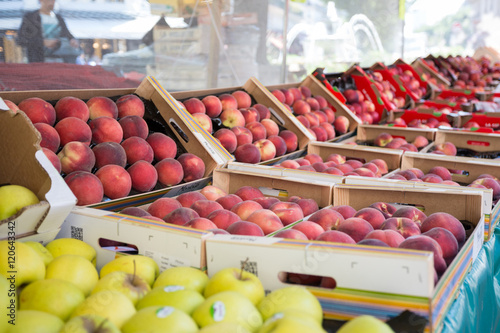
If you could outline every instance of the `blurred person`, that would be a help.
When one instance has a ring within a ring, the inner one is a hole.
[[[44,62],[47,58],[54,57],[63,59],[63,62],[74,63],[79,53],[79,43],[69,31],[64,20],[61,15],[54,13],[55,0],[40,0],[40,9],[25,13],[22,19],[21,25],[18,32],[17,43],[21,46],[25,47],[27,51],[28,62]]]

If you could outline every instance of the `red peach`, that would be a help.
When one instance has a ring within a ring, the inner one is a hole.
[[[217,228],[218,229],[210,229],[206,230],[209,231],[213,233],[214,235],[217,234],[222,234],[229,235],[230,233],[225,230]]]
[[[444,212],[437,212],[430,215],[422,221],[421,228],[421,232],[424,233],[430,230],[435,227],[442,227],[450,231],[454,235],[458,243],[461,247],[465,241],[466,235],[465,229],[461,222],[456,218],[452,215]]]
[[[327,118],[327,122],[335,126],[335,112],[330,107],[326,107],[320,110],[325,113],[325,114]],[[348,124],[348,120],[344,116],[340,116],[338,117],[343,117],[347,120],[347,124]],[[340,133],[338,134],[344,134],[342,133],[338,132]],[[347,127],[348,129],[348,126]]]
[[[154,165],[158,175],[158,182],[166,186],[173,186],[178,184],[182,181],[184,176],[184,172],[181,164],[176,160],[172,158],[165,158]]]
[[[231,211],[239,216],[241,220],[247,220],[248,217],[255,211],[263,209],[261,205],[258,203],[252,200],[248,200],[235,204],[231,209]]]
[[[442,256],[442,250],[438,242],[430,237],[423,235],[417,235],[409,237],[404,241],[400,244],[399,248],[408,249],[427,251],[433,252],[434,256],[434,267],[438,275],[439,276],[443,274],[446,269],[446,263]]]
[[[323,169],[323,173],[335,175],[339,175],[340,176],[344,175],[344,172],[343,172],[339,169],[335,167],[327,167],[324,171]]]
[[[118,112],[118,118],[122,118],[127,116],[136,115],[134,116],[144,117],[145,111],[145,107],[144,103],[141,98],[136,95],[132,94],[127,94],[120,97],[116,100],[116,104]]]
[[[367,221],[371,224],[374,229],[379,229],[382,224],[385,220],[386,218],[382,212],[375,208],[370,207],[366,207],[357,211],[354,217],[361,218]]]
[[[289,239],[306,240],[308,240],[308,238],[304,233],[299,230],[293,229],[284,229],[286,230],[281,230],[274,234],[273,237]]]
[[[26,114],[33,124],[38,123],[45,123],[52,126],[55,124],[56,117],[56,113],[54,108],[51,104],[41,98],[35,97],[23,99],[18,105],[18,108]]]
[[[203,178],[205,174],[205,165],[203,160],[199,157],[191,153],[182,153],[177,159],[182,166],[184,173],[184,178],[183,178],[185,182],[189,182]]]
[[[421,234],[420,227],[417,223],[408,218],[402,217],[391,217],[386,220],[380,227],[381,230],[393,230],[398,232],[405,238],[412,236]]]
[[[281,201],[272,205],[269,209],[275,213],[280,219],[284,226],[288,225],[304,218],[304,215],[301,207],[297,203],[291,202],[281,202]]]
[[[272,142],[275,148],[276,153],[274,154],[277,156],[281,156],[285,154],[287,149],[286,144],[283,138],[277,135],[272,135],[267,138],[267,139]]]
[[[245,126],[245,119],[240,110],[236,109],[224,109],[220,115],[220,119],[223,125],[228,128],[232,128],[236,126]]]
[[[430,174],[426,174],[420,179],[424,182],[433,183],[440,183],[444,180],[441,177],[435,174],[432,174],[428,173]]]
[[[274,158],[276,155],[276,149],[274,145],[270,140],[266,139],[262,139],[255,141],[253,144],[259,149],[261,158],[261,161],[267,161]]]
[[[111,199],[116,199],[128,196],[130,192],[132,187],[132,183],[130,175],[123,167],[113,164],[109,164],[104,166],[96,171],[95,175],[98,177],[102,184],[104,192],[104,195]]]
[[[328,140],[328,133],[326,129],[323,127],[318,125],[316,126],[312,126],[310,129],[315,133],[317,142],[318,141],[323,142]]]
[[[454,258],[458,254],[459,246],[457,240],[453,234],[449,230],[442,227],[433,227],[433,228],[423,233],[423,235],[430,237],[437,241],[441,247],[443,254],[443,258],[448,266],[450,265]]]
[[[3,99],[5,100],[3,100],[9,109],[15,113],[19,110],[19,107],[13,102],[9,100]]]
[[[286,99],[284,94],[281,90],[277,89],[271,92],[278,100],[279,102],[284,103]]]
[[[239,216],[233,212],[230,211],[225,209],[217,209],[219,210],[212,211],[206,218],[212,221],[217,227],[218,228],[226,230],[230,225],[236,222],[241,220]]]
[[[308,128],[312,127],[311,126],[309,119],[307,118],[303,115],[299,115],[295,118],[301,122],[304,127]]]
[[[260,122],[266,129],[266,133],[267,137],[273,136],[277,136],[279,133],[279,129],[278,125],[274,120],[268,119],[264,119]]]
[[[358,245],[373,246],[386,247],[390,247],[386,243],[378,239],[366,238],[357,243]]]
[[[352,237],[347,234],[346,233],[335,230],[327,230],[318,236],[315,240],[320,241],[332,242],[337,243],[356,244],[356,242]]]
[[[34,126],[37,129],[41,136],[40,147],[48,149],[55,153],[59,149],[60,143],[60,138],[58,133],[54,127],[48,124],[44,123],[35,123]]]
[[[240,109],[240,111],[245,119],[245,122],[246,124],[257,121],[258,123],[260,120],[260,115],[258,111],[254,108],[250,107],[251,108],[244,109]]]
[[[194,113],[196,114],[192,114],[192,117],[200,126],[202,128],[206,131],[211,134],[213,133],[213,128],[212,119],[207,115],[203,113]]]
[[[162,219],[168,214],[174,210],[183,206],[176,199],[172,198],[163,197],[158,199],[157,199],[152,203],[148,206],[147,210],[151,215]]]
[[[238,195],[243,201],[250,200],[264,196],[262,192],[257,187],[249,186],[241,186],[234,194]]]
[[[200,217],[206,217],[211,213],[216,210],[218,210],[223,209],[222,205],[221,205],[215,201],[209,200],[197,200],[189,207],[192,209],[197,212]]]
[[[156,161],[160,161],[165,158],[174,158],[177,154],[177,144],[173,139],[166,135],[160,132],[153,132],[147,137],[146,141],[151,147],[153,151],[154,158]]]
[[[332,161],[336,163],[337,164],[342,164],[346,162],[346,157],[342,155],[336,153],[332,153],[324,160],[327,161]]]
[[[247,143],[251,143],[253,142],[253,138],[252,134],[249,129],[246,128],[242,126],[236,126],[231,128],[231,131],[236,135],[237,143],[237,147]]]
[[[238,221],[233,223],[226,229],[230,234],[237,235],[262,236],[265,235],[262,229],[257,224],[246,221]]]
[[[98,117],[107,116],[116,119],[118,118],[118,109],[115,102],[108,97],[100,96],[95,96],[88,100],[86,103],[89,109],[89,119],[92,120]]]
[[[261,121],[265,119],[270,119],[271,115],[269,108],[267,106],[257,103],[258,104],[254,104],[253,107],[254,108],[259,112],[260,118]]]
[[[403,176],[405,180],[411,180],[417,178],[416,174],[413,172],[409,170],[400,170],[395,174]]]
[[[84,171],[91,172],[95,164],[95,157],[92,151],[89,146],[83,143],[77,141],[73,141],[66,144],[58,154],[58,158],[60,159],[62,172],[65,174],[68,174],[75,171]]]
[[[265,209],[270,209],[271,206],[276,203],[281,202],[278,198],[273,197],[269,197],[261,196],[262,197],[257,197],[250,200],[252,200],[258,203]]]
[[[298,139],[297,135],[293,132],[289,130],[284,130],[279,133],[279,136],[283,138],[285,141],[287,148],[286,152],[289,153],[294,151],[297,150],[298,146]]]
[[[235,97],[235,98],[237,102],[237,108],[247,108],[251,106],[252,104],[252,100],[250,95],[246,92],[242,90],[237,90],[232,93],[232,96]]]
[[[344,222],[344,217],[338,212],[334,210],[330,209],[322,209],[317,211],[310,216],[308,220],[316,223],[320,225],[325,230],[336,229],[343,220]]]
[[[106,142],[114,142],[119,143],[123,141],[124,135],[123,129],[119,122],[115,119],[106,116],[95,118],[89,122],[89,126],[91,130],[92,134],[92,142],[95,144]]]
[[[223,206],[223,208],[227,210],[231,210],[234,205],[238,203],[243,201],[238,195],[234,194],[228,194],[224,196],[215,200]]]
[[[300,166],[301,165],[294,160],[286,160],[280,163],[280,165],[281,167],[291,169],[298,169]]]
[[[267,135],[266,127],[262,124],[258,122],[252,122],[245,125],[246,128],[249,129],[252,134],[253,139],[253,143],[259,140],[264,139],[268,136]]]
[[[451,180],[451,175],[450,171],[446,168],[441,166],[435,166],[430,169],[428,173],[436,174],[437,175],[443,180]]]
[[[421,135],[417,135],[419,136],[416,136],[412,143],[413,143],[415,147],[416,147],[419,149],[424,147],[428,145],[429,143],[428,139],[425,137]]]
[[[302,99],[302,94],[299,88],[297,87],[291,87],[288,89],[291,94],[292,94],[294,101]]]
[[[256,146],[251,143],[246,143],[242,145],[237,147],[234,153],[235,159],[239,162],[248,163],[252,164],[259,163],[261,160],[260,150]]]
[[[149,191],[154,188],[156,184],[158,179],[158,175],[156,170],[153,165],[146,161],[142,160],[139,160],[127,168],[130,175],[132,182],[132,188],[139,192],[145,192]]]
[[[89,110],[85,102],[79,98],[74,97],[70,96],[66,96],[58,100],[54,107],[56,114],[56,121],[59,121],[64,118],[69,117],[76,117],[81,119],[82,121],[87,122],[89,119]]]
[[[335,211],[341,214],[341,216],[345,219],[349,218],[354,217],[357,211],[352,207],[348,205],[338,205],[330,208],[330,209]]]
[[[207,115],[212,118],[218,117],[222,111],[222,104],[219,98],[213,95],[209,95],[205,97],[200,101],[204,104],[206,112]]]
[[[379,170],[382,175],[383,175],[389,172],[388,166],[386,161],[381,159],[374,159],[369,162],[371,163],[376,164]]]
[[[226,93],[225,94],[221,94],[219,97],[220,100],[222,105],[222,111],[228,110],[229,109],[237,109],[238,107],[238,103],[236,99],[233,95]]]
[[[343,221],[338,225],[337,230],[345,233],[349,235],[356,242],[358,242],[365,238],[367,234],[374,230],[373,226],[367,221],[362,218],[355,217],[351,217]]]
[[[399,149],[401,149],[405,151],[418,152],[418,148],[411,143],[407,143],[399,146]]]
[[[495,199],[499,197],[500,195],[500,183],[494,179],[492,178],[480,178],[473,181],[472,184],[475,184],[482,185],[489,189],[492,189],[493,193],[493,198]]]
[[[354,159],[349,159],[344,163],[350,165],[354,169],[361,168],[363,164],[361,161]]]
[[[200,190],[200,193],[204,195],[208,200],[216,201],[219,198],[227,195],[227,193],[223,190],[213,185],[207,185]]]
[[[304,100],[309,104],[311,111],[315,111],[320,109],[320,107],[319,103],[315,97],[309,97]]]
[[[456,156],[457,152],[457,148],[456,147],[453,143],[449,142],[443,142],[445,143],[436,144],[435,147],[435,151],[441,152],[449,156]]]
[[[302,221],[298,223],[291,227],[291,229],[297,230],[301,231],[304,235],[306,235],[307,239],[312,240],[316,239],[319,235],[325,231],[320,225],[314,222],[306,220],[307,221]]]
[[[334,139],[336,135],[335,130],[335,128],[330,123],[326,122],[321,122],[319,126],[320,126],[325,129],[325,130],[327,134],[327,139],[325,140],[330,140]]]
[[[363,169],[364,168],[366,168],[370,170],[374,173],[376,177],[381,177],[382,175],[378,167],[375,163],[369,162],[362,164]]]
[[[373,173],[370,169],[362,167],[361,168],[357,168],[353,170],[354,173],[360,176],[367,177],[376,177],[375,173]]]
[[[283,228],[283,224],[280,219],[275,213],[270,210],[266,209],[260,209],[251,213],[246,219],[242,219],[256,224],[260,226],[263,231],[265,235],[267,235],[280,229]]]
[[[205,230],[216,229],[217,227],[213,222],[206,218],[200,217],[196,218],[194,218],[191,220],[185,223],[184,226],[192,228],[201,230]]]
[[[52,150],[43,147],[42,150],[44,153],[46,157],[47,157],[54,167],[58,172],[59,173],[61,173],[62,169],[61,163],[57,155]]]
[[[92,132],[88,124],[78,118],[74,117],[67,117],[58,122],[54,127],[58,133],[60,138],[60,145],[63,146],[72,141],[78,141],[83,143],[89,146],[92,138]]]
[[[298,100],[294,102],[292,106],[294,114],[299,115],[304,115],[311,112],[311,107],[306,101],[302,100]]]
[[[149,128],[145,120],[141,117],[134,115],[129,115],[131,116],[126,116],[120,119],[119,122],[123,130],[123,140],[133,136],[137,136],[147,140],[149,133]]]
[[[424,176],[424,172],[421,170],[417,168],[409,168],[411,169],[407,169],[407,170],[412,172],[416,177],[420,179],[421,178]]]
[[[176,198],[180,203],[183,207],[185,207],[189,208],[195,202],[199,200],[204,200],[208,199],[200,192],[195,191],[193,192],[187,192],[183,193],[176,197]]]
[[[285,97],[285,99],[284,104],[290,106],[293,104],[295,99],[293,94],[288,90],[290,89],[281,89]]]
[[[383,214],[386,219],[392,217],[392,216],[397,209],[394,205],[384,202],[374,202],[376,203],[372,203],[369,207],[374,208],[378,210]]]
[[[399,138],[394,138],[388,143],[383,147],[394,149],[398,149],[403,145],[407,143],[405,139]]]
[[[320,119],[316,114],[312,113],[308,113],[303,115],[309,122],[310,126],[308,127],[312,129],[314,127],[319,125],[320,123]]]
[[[95,145],[92,149],[95,156],[95,167],[99,169],[105,165],[112,164],[118,165],[124,167],[126,166],[127,158],[126,153],[123,147],[119,143],[113,142],[105,142]]]
[[[336,117],[333,123],[335,129],[337,133],[342,134],[344,134],[348,132],[349,130],[350,122],[348,118],[342,115],[340,115]]]
[[[310,88],[306,86],[300,86],[299,89],[301,93],[303,98],[311,97],[312,95]]]
[[[401,234],[396,231],[392,230],[374,230],[372,231],[366,235],[364,239],[377,239],[385,243],[391,247],[398,247],[405,239]]]
[[[315,97],[319,104],[320,109],[323,109],[328,107],[328,103],[324,97],[320,95],[316,95]]]
[[[204,114],[206,113],[206,109],[204,103],[199,99],[195,97],[183,101],[183,103],[187,111],[191,114],[201,113]]]
[[[167,223],[169,223],[179,225],[184,225],[191,220],[195,218],[198,218],[199,216],[197,212],[190,208],[185,207],[181,207],[174,210],[162,218]],[[217,226],[213,226],[214,229]]]
[[[119,212],[121,214],[128,215],[136,217],[147,217],[151,215],[144,209],[140,207],[136,207],[130,206],[123,209]]]
[[[77,199],[77,206],[83,206],[98,203],[102,201],[104,193],[103,191],[103,187],[98,177],[91,173],[86,171],[74,171],[66,176],[64,179],[66,183]]]
[[[304,158],[300,158],[293,160],[299,164],[299,166],[310,165],[311,165],[311,162],[308,160]]]
[[[323,162],[323,160],[321,156],[315,153],[309,153],[303,158],[307,160],[312,164],[318,162]]]
[[[127,163],[130,165],[140,160],[143,160],[149,163],[153,162],[154,153],[151,147],[146,140],[139,137],[131,137],[122,141],[121,145],[124,149],[126,153],[127,159]]]
[[[413,206],[404,206],[400,208],[399,208],[393,213],[392,217],[406,217],[420,225],[421,225],[422,221],[427,218],[426,214],[421,211],[417,208]]]
[[[377,135],[377,136],[374,140],[374,144],[375,146],[384,147],[393,140],[393,138],[391,134],[384,132]]]
[[[303,165],[305,166],[301,166],[297,169],[299,170],[303,170],[312,172],[316,172],[316,171],[312,165]]]
[[[325,163],[321,162],[315,162],[311,164],[311,165],[316,172],[322,172],[326,169],[328,168]]]

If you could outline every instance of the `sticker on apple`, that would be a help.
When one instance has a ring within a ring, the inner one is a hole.
[[[165,318],[169,316],[173,311],[174,313],[174,309],[173,307],[165,306],[166,307],[161,307],[161,308],[157,310],[156,315],[159,318]]]
[[[185,286],[175,285],[171,285],[164,287],[164,291],[167,292],[173,292],[186,289],[183,287]]]
[[[226,311],[224,303],[220,301],[217,301],[212,305],[211,310],[211,315],[214,321],[217,322],[221,321],[224,319]]]

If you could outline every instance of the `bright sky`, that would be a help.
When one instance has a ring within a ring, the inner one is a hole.
[[[410,9],[411,11],[416,10],[421,11],[425,11],[426,15],[426,24],[430,25],[437,22],[446,16],[454,13],[461,7],[465,0],[419,0],[414,3]]]

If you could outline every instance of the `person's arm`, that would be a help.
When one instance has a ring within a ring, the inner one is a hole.
[[[40,38],[39,34],[39,30],[36,25],[33,21],[32,15],[25,14],[22,19],[21,25],[18,31],[17,38],[17,44],[21,46],[28,46],[36,40]]]
[[[58,15],[57,16],[61,30],[61,37],[64,37],[69,39],[72,46],[76,48],[80,46],[79,45],[78,41],[71,33],[67,27],[67,26],[62,16]]]

